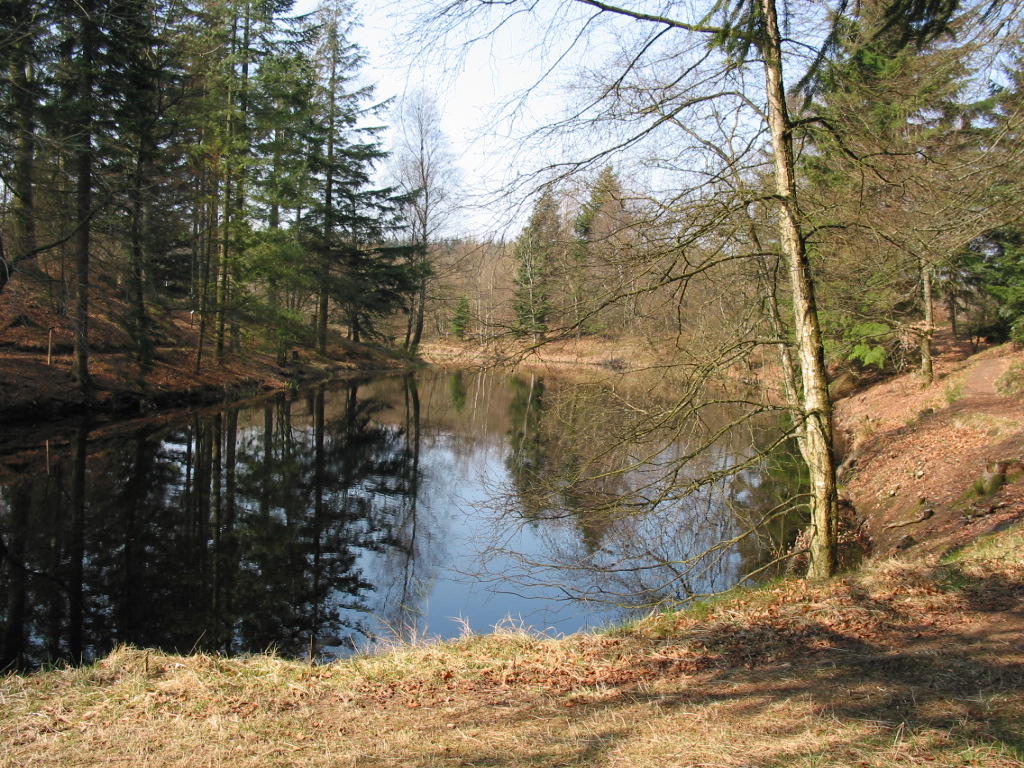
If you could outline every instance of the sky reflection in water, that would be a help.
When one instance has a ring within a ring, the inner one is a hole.
[[[661,557],[671,559],[736,527],[732,515],[687,519],[677,501],[663,505],[644,523],[587,520],[584,495],[551,519],[536,497],[540,480],[572,466],[585,430],[548,413],[559,387],[532,376],[434,373],[412,378],[391,377],[360,384],[334,384],[216,411],[192,414],[173,424],[105,439],[83,426],[46,462],[41,458],[0,485],[0,529],[3,545],[0,663],[24,669],[61,660],[93,659],[122,642],[182,652],[198,649],[234,654],[276,649],[284,655],[331,657],[392,631],[404,638],[457,636],[467,629],[484,633],[504,621],[555,634],[604,625],[623,614],[614,606],[572,597],[657,588],[665,579],[657,572],[644,583],[626,573],[596,573],[570,564]],[[697,501],[716,510],[715,492],[748,496],[764,487],[757,472],[747,471]],[[749,554],[738,550],[699,577],[701,587],[726,585]],[[629,537],[643,526],[656,533],[639,551]],[[607,416],[599,410],[586,416],[590,424]],[[639,482],[639,469],[618,483]]]

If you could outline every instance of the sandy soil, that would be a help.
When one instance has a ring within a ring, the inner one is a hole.
[[[913,548],[933,552],[945,551],[1024,516],[1024,482],[1019,481],[1024,453],[1024,406],[1019,397],[1004,396],[997,391],[997,381],[1013,366],[1024,366],[1024,352],[1006,344],[970,357],[946,335],[939,338],[935,382],[925,387],[914,373],[897,377],[835,403],[837,425],[847,447],[841,474],[844,492],[860,515],[879,555]],[[1006,482],[991,493],[975,488],[999,463]]]

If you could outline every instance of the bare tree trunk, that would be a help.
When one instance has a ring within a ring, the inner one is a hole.
[[[809,262],[801,229],[797,205],[791,127],[786,105],[782,73],[781,42],[775,0],[760,0],[764,16],[765,36],[762,46],[768,101],[768,117],[775,168],[780,237],[784,255],[788,263],[793,300],[797,352],[803,388],[800,448],[809,471],[811,486],[812,534],[810,548],[809,576],[816,579],[831,576],[837,568],[838,508],[834,457],[832,447],[832,416],[820,329]]]
[[[412,350],[412,343],[413,329],[416,311],[415,302],[416,304],[416,299],[414,295],[412,302],[412,304],[409,308],[406,319],[405,335],[403,345],[403,349],[407,351]]]
[[[230,289],[234,202],[236,191],[233,186],[235,170],[234,156],[236,127],[234,117],[235,101],[236,97],[234,64],[232,62],[228,76],[228,82],[225,100],[227,114],[225,124],[226,150],[222,159],[223,167],[223,207],[221,221],[221,238],[220,259],[217,277],[215,338],[215,359],[218,364],[223,363],[227,321],[227,306],[229,301]],[[238,46],[238,31],[239,19],[236,12],[232,19],[230,35],[230,52],[233,62]]]
[[[140,135],[132,182],[129,192],[129,222],[131,301],[131,323],[136,345],[136,361],[143,373],[149,370],[153,359],[153,345],[150,329],[150,319],[146,305],[146,290],[148,257],[146,244],[147,212],[144,187],[145,174],[149,167],[151,142],[148,136]]]
[[[197,375],[201,371],[203,353],[208,323],[207,319],[209,307],[209,291],[211,276],[212,263],[215,251],[215,238],[217,211],[217,183],[215,177],[212,182],[209,201],[203,208],[202,216],[206,219],[205,226],[206,233],[202,240],[199,285],[199,324],[196,345],[194,371]]]
[[[221,231],[221,243],[219,264],[217,277],[215,347],[215,360],[219,364],[223,361],[226,330],[226,314],[229,292],[231,246],[232,192],[231,173],[228,169],[223,177],[224,192]]]
[[[92,382],[89,369],[89,347],[88,342],[91,227],[93,180],[93,150],[92,146],[93,122],[93,70],[95,54],[96,38],[93,3],[86,1],[81,4],[81,21],[79,29],[81,37],[81,51],[78,66],[77,98],[79,113],[79,143],[75,159],[76,186],[75,218],[78,229],[74,239],[75,267],[74,354],[71,375],[84,391],[92,390]]]
[[[327,264],[321,264],[320,285],[318,293],[317,323],[316,334],[316,347],[318,354],[325,355],[327,351],[327,342],[329,299],[329,295],[327,287],[327,279],[326,273],[328,269]]]
[[[0,293],[17,267],[18,255],[31,253],[36,247],[34,186],[36,139],[34,88],[32,81],[32,66],[27,49],[29,36],[25,35],[26,39],[15,44],[10,69],[10,77],[15,102],[17,134],[15,145],[15,159],[12,184],[13,244],[12,254],[0,264]]]
[[[421,280],[418,293],[417,304],[411,344],[411,349],[414,350],[418,349],[422,339],[425,317],[426,294],[427,282],[425,278]]]
[[[920,372],[923,385],[928,386],[934,381],[932,346],[932,339],[934,331],[934,315],[932,291],[932,272],[930,267],[922,258],[920,262],[922,290],[922,299],[924,314],[924,326],[921,332],[920,340],[921,368]]]

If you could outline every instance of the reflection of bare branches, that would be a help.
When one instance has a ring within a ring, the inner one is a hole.
[[[512,459],[532,445],[530,461],[512,468],[506,486],[493,489],[487,506],[494,526],[488,552],[513,560],[515,568],[490,577],[559,590],[566,599],[596,601],[633,608],[688,601],[727,589],[745,578],[768,571],[783,558],[784,543],[773,542],[772,529],[805,505],[807,497],[785,493],[783,501],[758,509],[764,484],[770,481],[768,457],[781,452],[790,434],[779,428],[774,406],[712,389],[708,376],[686,383],[683,396],[668,402],[638,388],[584,385],[548,390],[532,419],[534,435],[516,434]],[[516,549],[516,532],[526,525],[545,542],[544,552],[526,553]]]

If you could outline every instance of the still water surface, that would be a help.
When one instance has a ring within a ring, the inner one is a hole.
[[[465,631],[487,632],[504,620],[556,635],[604,625],[628,614],[628,604],[727,587],[764,553],[739,546],[680,579],[680,561],[741,527],[734,506],[766,504],[766,470],[755,464],[681,500],[657,488],[658,462],[686,452],[685,442],[651,447],[624,443],[602,459],[632,469],[552,495],[548,477],[577,470],[583,450],[614,431],[609,390],[554,382],[535,375],[432,373],[323,386],[187,416],[108,439],[83,425],[61,450],[37,458],[0,485],[0,667],[26,668],[59,661],[91,660],[121,642],[182,652],[199,649],[234,654],[275,650],[286,655],[330,658],[388,635],[453,637]],[[596,514],[601,499],[623,495],[623,486],[636,498],[660,494],[626,525]],[[705,467],[727,467],[744,459],[743,442],[724,440],[703,459]],[[639,573],[618,563],[648,565]]]

